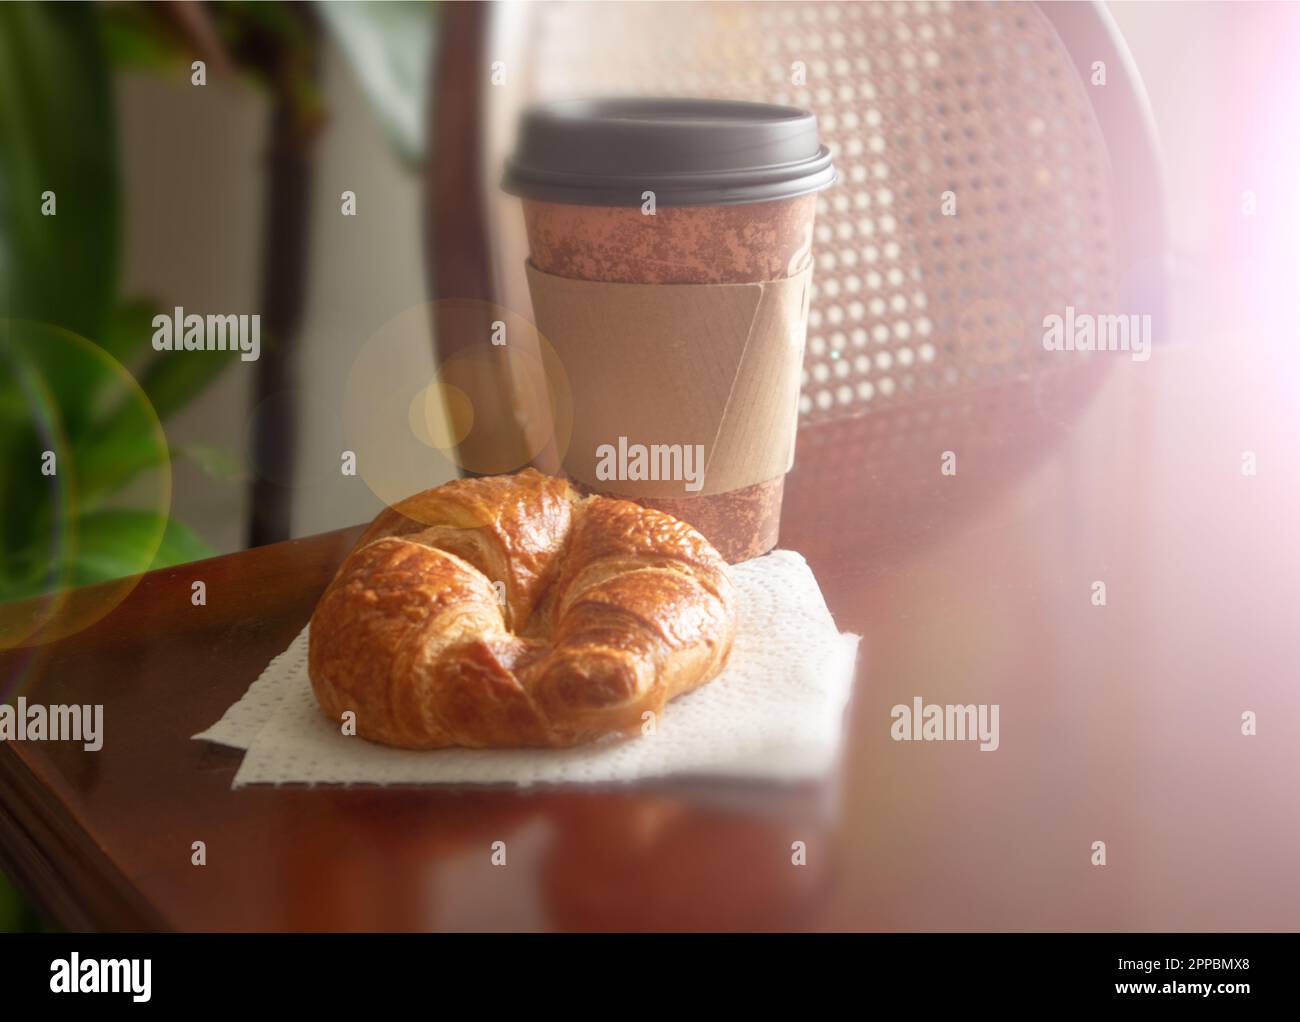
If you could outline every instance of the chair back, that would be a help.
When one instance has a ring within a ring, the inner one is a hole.
[[[434,296],[488,298],[516,311],[531,308],[523,269],[527,251],[518,201],[496,185],[521,107],[534,101],[602,95],[704,96],[774,102],[813,109],[836,162],[840,180],[818,197],[814,277],[800,405],[800,428],[927,400],[968,408],[961,396],[1080,364],[1044,346],[1044,317],[1051,314],[1117,312],[1129,263],[1159,255],[1158,215],[1136,226],[1123,220],[1123,195],[1158,196],[1153,163],[1113,164],[1098,111],[1141,110],[1140,91],[1104,23],[1105,14],[1089,5],[926,3],[553,3],[448,5],[438,100],[441,109],[463,102],[468,88],[478,109],[473,139],[435,133],[430,249],[435,262],[457,262],[444,273],[434,266]],[[482,238],[466,246],[445,232],[463,229],[466,216],[475,218]],[[1086,49],[1073,53],[1061,33],[1087,38]],[[1145,122],[1124,129],[1144,137]]]

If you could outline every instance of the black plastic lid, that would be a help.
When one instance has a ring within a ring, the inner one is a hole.
[[[507,162],[503,186],[507,192],[536,200],[603,206],[641,206],[644,191],[654,191],[656,206],[700,206],[751,203],[785,199],[830,186],[836,177],[829,150],[819,140],[815,114],[792,107],[722,100],[633,98],[558,102],[531,107],[521,115],[516,154]]]

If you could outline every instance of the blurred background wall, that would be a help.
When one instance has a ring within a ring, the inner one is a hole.
[[[313,238],[306,311],[299,348],[299,481],[293,500],[293,535],[306,535],[370,519],[381,504],[357,477],[344,477],[338,469],[342,441],[338,404],[350,366],[362,343],[391,317],[424,300],[420,190],[417,172],[398,156],[361,91],[356,75],[333,42],[325,41],[321,75],[329,118],[317,143],[318,168],[311,201]],[[177,303],[195,311],[256,311],[264,177],[262,164],[269,121],[266,99],[241,82],[214,78],[203,88],[136,72],[120,73],[118,97],[126,206],[126,286],[129,291],[155,296],[164,309]],[[167,425],[172,446],[221,444],[248,470],[254,363],[235,363],[216,383]],[[248,504],[246,481],[214,479],[183,458],[175,464],[173,510],[222,553],[244,545]],[[340,194],[347,188],[358,194],[357,216],[341,216]],[[191,201],[197,187],[206,198],[201,204]],[[427,363],[411,371],[429,373],[432,353]]]

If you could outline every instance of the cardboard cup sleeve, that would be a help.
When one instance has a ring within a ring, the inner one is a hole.
[[[721,284],[637,284],[579,280],[540,272],[530,261],[527,271],[537,327],[554,349],[568,377],[573,400],[573,430],[562,459],[567,475],[587,489],[630,499],[661,498],[688,500],[741,490],[782,477],[793,464],[802,358],[812,269],[779,280]]]

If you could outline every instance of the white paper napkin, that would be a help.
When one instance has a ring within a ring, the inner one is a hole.
[[[317,705],[307,675],[307,627],[268,667],[216,724],[193,737],[247,750],[232,787],[261,783],[425,784],[615,782],[672,775],[797,780],[821,776],[831,767],[839,748],[843,711],[849,697],[859,636],[838,632],[813,575],[802,556],[790,551],[779,551],[732,567],[738,593],[739,620],[735,644],[727,667],[718,678],[665,706],[653,735],[611,739],[563,750],[495,750],[455,749],[416,751],[390,748],[342,734],[338,723],[326,718]]]

